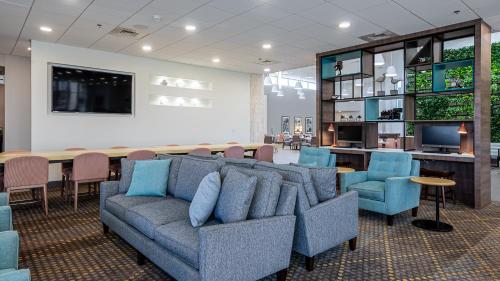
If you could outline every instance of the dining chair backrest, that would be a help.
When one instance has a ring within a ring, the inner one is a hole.
[[[127,155],[127,159],[130,160],[149,160],[153,159],[156,155],[157,154],[153,151],[147,150],[138,150],[133,152],[132,152]]]
[[[232,146],[224,150],[224,157],[229,158],[237,158],[241,159],[244,158],[245,149],[243,147],[239,146]]]
[[[311,139],[310,144],[311,142],[311,146],[317,147],[318,145],[318,138],[316,136],[312,136]]]
[[[49,164],[48,159],[43,157],[37,156],[22,156],[7,160],[5,163],[4,178],[4,185],[7,189],[9,187],[30,186],[45,185],[48,181],[48,170]]]
[[[167,144],[167,146],[180,146],[177,144]]]
[[[197,144],[200,145],[212,145],[209,143],[199,143],[201,144]]]
[[[107,179],[109,175],[109,159],[107,155],[103,153],[93,152],[85,153],[76,156],[73,161],[73,170],[71,179],[77,181],[99,179]]]
[[[64,149],[66,151],[81,151],[86,150],[86,148],[72,147]]]
[[[239,142],[235,141],[230,141],[225,144],[239,144]]]
[[[259,147],[258,147],[255,154],[255,159],[259,161],[273,162],[273,158],[274,148],[272,145],[263,145]]]
[[[210,149],[201,147],[193,149],[191,152],[188,153],[191,155],[200,155],[204,156],[207,155],[211,155],[211,153]]]
[[[295,135],[292,136],[292,141],[295,142],[300,142],[300,135],[295,134]]]

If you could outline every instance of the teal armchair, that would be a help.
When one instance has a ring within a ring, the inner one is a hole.
[[[359,196],[359,208],[387,215],[387,224],[392,226],[394,215],[412,209],[412,216],[417,216],[420,194],[420,185],[410,181],[410,177],[419,176],[420,166],[420,162],[416,160],[412,160],[412,156],[408,153],[388,152],[372,152],[368,171],[362,171],[358,172],[341,174],[340,178],[341,192],[357,191]]]
[[[330,154],[330,149],[326,148],[306,147],[302,147],[300,151],[300,155],[299,157],[298,164],[302,166],[315,167],[328,167],[335,168],[336,160],[336,155],[331,153]]]
[[[0,281],[30,281],[30,273],[29,269],[18,269],[19,245],[19,237],[17,232],[12,230],[12,216],[10,207],[7,204],[7,193],[0,193],[0,251],[1,255],[0,262]]]

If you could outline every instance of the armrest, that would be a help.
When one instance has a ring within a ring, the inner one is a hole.
[[[3,231],[11,230],[13,229],[12,222],[12,214],[10,206],[0,206],[0,232]]]
[[[102,213],[102,209],[104,208],[107,197],[108,198],[119,193],[119,181],[107,181],[105,182],[101,182],[100,187],[100,213]]]
[[[358,233],[358,193],[355,191],[350,191],[330,200],[321,203],[308,210],[299,218],[301,225],[297,226],[304,228],[302,234],[307,241],[308,251],[306,251],[309,256],[315,255],[333,247],[347,240],[357,237]]]
[[[228,280],[256,280],[288,267],[291,255],[295,221],[295,216],[279,216],[275,217],[202,227],[199,231],[200,245],[200,252],[199,256],[201,280],[217,280],[221,281]]]
[[[419,205],[420,191],[420,184],[414,183],[410,180],[412,176],[406,177],[395,177],[387,178],[385,182],[385,199],[387,206],[389,214],[393,214],[401,212],[401,211],[416,207]]]
[[[0,206],[7,206],[8,204],[7,197],[7,193],[5,192],[0,192]]]
[[[367,181],[368,177],[368,172],[366,171],[361,171],[357,172],[347,173],[340,174],[340,181],[341,193],[346,193],[347,191],[347,187],[354,184],[362,182]]]
[[[18,269],[19,243],[19,237],[17,231],[4,231],[0,233],[0,252],[2,256],[0,260],[0,270],[7,269]]]

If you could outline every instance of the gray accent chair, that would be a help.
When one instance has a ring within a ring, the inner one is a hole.
[[[142,196],[125,196],[126,190],[123,186],[130,177],[126,175],[127,171],[122,171],[123,175],[121,181],[101,182],[100,199],[100,215],[104,233],[108,233],[110,229],[137,250],[137,264],[143,264],[147,258],[177,280],[205,280],[209,281],[240,280],[258,280],[276,272],[279,280],[285,280],[291,256],[295,222],[294,212],[297,193],[296,186],[281,185],[281,177],[266,173],[266,180],[262,180],[262,190],[256,192],[265,192],[273,184],[279,188],[278,192],[274,191],[276,204],[262,204],[255,202],[256,207],[265,206],[265,217],[256,218],[234,223],[223,224],[211,217],[204,226],[196,228],[191,226],[188,212],[190,203],[202,178],[210,172],[220,171],[225,163],[220,159],[211,159],[188,156],[175,156],[159,155],[159,159],[171,159],[166,198]],[[252,212],[259,215],[264,212]],[[126,168],[132,165],[121,165]],[[257,198],[266,198],[264,195]]]
[[[297,218],[294,235],[293,250],[305,256],[306,269],[310,271],[314,270],[314,257],[319,254],[341,244],[346,241],[349,241],[349,246],[351,250],[355,250],[358,233],[358,193],[355,191],[351,191],[336,197],[322,201],[317,190],[320,187],[315,185],[309,168],[292,165],[275,164],[263,162],[258,162],[252,167],[255,169],[272,170],[277,172],[283,176],[283,186],[296,186],[298,191],[297,196],[297,201],[295,207],[295,214]],[[330,173],[334,173],[329,182],[335,188],[335,180],[336,168],[321,168]]]

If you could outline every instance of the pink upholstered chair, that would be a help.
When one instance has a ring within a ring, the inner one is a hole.
[[[0,154],[0,155],[5,156],[16,154],[19,154],[20,156],[24,153],[29,151],[23,150],[11,150],[9,151],[5,151],[1,153]],[[4,173],[2,172],[0,172],[0,192],[4,191],[4,180],[3,182]]]
[[[74,186],[73,192],[74,202],[74,211],[78,210],[77,209],[79,184],[83,183],[94,184],[95,191],[97,191],[99,183],[107,180],[109,173],[109,159],[107,155],[103,153],[91,152],[81,154],[75,157],[73,161],[73,167],[70,179],[71,182]],[[91,187],[89,184],[89,194]]]
[[[224,157],[229,158],[237,158],[241,159],[244,158],[245,149],[243,147],[239,146],[232,146],[224,150]]]
[[[153,151],[147,150],[138,150],[133,152],[132,152],[127,155],[127,159],[132,160],[149,160],[153,159],[156,155],[157,154]]]
[[[43,203],[42,205],[45,211],[45,215],[48,216],[48,196],[47,192],[48,174],[48,159],[43,157],[35,156],[22,156],[7,160],[5,163],[4,180],[5,190],[7,193],[7,201],[9,201],[10,193],[28,190],[42,189],[42,197]]]
[[[120,159],[114,159],[110,161],[109,172],[109,177],[108,177],[111,181],[112,177],[114,180],[118,180],[120,179],[121,171],[121,164]],[[114,146],[110,148],[113,149],[126,149],[130,147],[126,146]]]
[[[62,176],[61,185],[61,195],[63,198],[67,198],[67,196],[65,196],[66,189],[65,188],[69,183],[69,181],[72,169],[72,162],[63,162],[61,165],[61,172]],[[83,151],[87,149],[85,148],[75,147],[72,147],[64,149],[64,151]]]
[[[111,149],[125,149],[130,147],[127,146],[115,146],[111,147]]]
[[[200,155],[202,156],[211,155],[211,153],[210,149],[201,147],[199,148],[194,149],[188,154],[191,155]]]
[[[273,157],[274,147],[271,145],[263,145],[259,147],[258,147],[256,151],[255,156],[254,158],[259,161],[262,161],[273,162]]]

